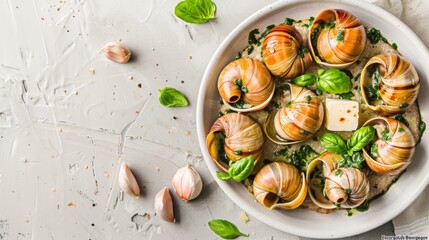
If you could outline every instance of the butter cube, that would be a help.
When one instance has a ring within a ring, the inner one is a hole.
[[[353,131],[357,129],[359,120],[359,105],[357,101],[349,100],[336,99],[332,99],[326,98],[325,107],[326,111],[325,112],[325,125],[328,130],[335,131]]]

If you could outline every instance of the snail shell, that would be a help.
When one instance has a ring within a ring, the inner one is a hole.
[[[306,198],[307,186],[306,180],[303,173],[302,175],[297,168],[290,164],[282,162],[272,162],[259,170],[254,179],[253,186],[253,192],[256,198],[256,200],[266,208],[271,210],[276,208],[287,209],[294,209],[300,206],[305,199]],[[284,201],[279,203],[280,199]]]
[[[281,145],[292,144],[303,141],[308,139],[316,133],[322,125],[324,117],[324,109],[322,104],[318,97],[310,90],[293,84],[287,83],[290,87],[291,99],[287,105],[281,108],[276,112],[271,114],[267,119],[264,126],[264,131],[269,139],[274,142]]]
[[[307,48],[304,47],[302,38],[299,32],[292,26],[282,24],[275,27],[270,30],[263,42],[262,48],[263,54],[263,59],[265,64],[272,74],[278,76],[285,78],[293,78],[304,73],[306,68],[311,64],[312,60],[311,56]]]
[[[415,150],[415,140],[410,130],[406,125],[399,121],[391,118],[381,117],[377,117],[367,121],[363,126],[374,126],[377,131],[377,139],[373,144],[377,145],[378,151],[377,156],[375,159],[369,154],[367,149],[363,149],[363,154],[367,164],[374,172],[381,174],[392,175],[396,175],[400,173],[411,163]],[[383,141],[382,134],[383,129],[389,131]]]
[[[327,209],[332,209],[337,208],[332,202],[325,198],[323,194],[322,189],[318,186],[321,185],[320,179],[314,174],[315,170],[320,168],[322,176],[327,176],[338,167],[338,163],[341,159],[340,155],[328,152],[324,152],[318,157],[312,160],[309,164],[307,168],[306,175],[306,179],[309,185],[308,190],[308,194],[313,203],[322,208]]]
[[[363,172],[358,169],[354,168],[339,168],[331,172],[326,178],[324,190],[327,196],[333,203],[342,205],[341,207],[349,208],[353,208],[359,206],[365,201],[368,196],[370,188],[369,182],[366,176]]]
[[[259,126],[256,122],[246,115],[239,113],[229,113],[217,119],[212,126],[206,140],[209,153],[214,161],[225,173],[229,167],[227,162],[222,161],[222,156],[220,156],[220,149],[223,148],[227,157],[233,162],[253,154],[255,161],[255,166],[260,159],[262,152],[262,148],[264,140],[261,128]],[[236,150],[240,150],[240,154],[237,154]],[[220,145],[224,142],[223,146]]]
[[[263,63],[253,59],[247,58],[240,58],[229,63],[222,71],[218,79],[218,89],[224,103],[231,109],[238,112],[245,112],[261,110],[268,105],[274,94],[275,86],[270,73]],[[242,98],[244,102],[253,106],[254,107],[241,109],[232,107],[229,103],[234,103],[240,100]],[[237,80],[241,80],[242,86],[248,89],[244,93],[236,83]]]
[[[366,43],[366,33],[363,25],[356,17],[349,12],[341,9],[328,9],[321,12],[314,20],[309,32],[309,41],[310,51],[313,57],[319,65],[325,67],[342,69],[346,68],[355,62],[359,58],[363,51]],[[326,23],[335,23],[335,26],[321,28],[324,24],[326,27]]]
[[[380,54],[373,57],[369,60],[363,69],[361,75],[361,94],[368,108],[377,113],[390,115],[400,113],[406,111],[415,101],[418,95],[420,86],[419,77],[415,68],[406,58],[394,53],[383,53],[385,54]],[[380,97],[386,105],[372,105],[366,95],[364,89],[364,87],[370,84],[372,80],[368,68],[376,63],[382,77],[379,87]]]

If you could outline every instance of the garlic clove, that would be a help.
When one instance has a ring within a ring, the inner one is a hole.
[[[174,218],[173,204],[171,196],[167,187],[164,187],[155,197],[155,201],[154,205],[155,211],[158,216],[165,221],[172,223],[176,222],[175,216]]]
[[[185,167],[179,169],[174,176],[172,182],[173,188],[176,193],[182,200],[186,202],[195,198],[201,193],[203,185],[201,178],[197,171],[188,163]]]
[[[107,58],[115,62],[120,63],[127,63],[129,60],[131,55],[131,51],[122,43],[114,42],[110,42],[105,45],[101,51],[102,51]]]
[[[135,178],[127,164],[123,162],[121,166],[118,178],[119,185],[122,190],[127,193],[135,196],[138,198],[140,195],[140,189],[136,179]]]

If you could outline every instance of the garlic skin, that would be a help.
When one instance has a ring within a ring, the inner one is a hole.
[[[101,50],[107,58],[115,62],[120,63],[127,63],[129,60],[131,56],[131,52],[123,43],[113,42],[109,42]]]
[[[172,183],[173,188],[176,193],[183,201],[188,202],[188,201],[196,198],[202,191],[203,183],[200,176],[196,170],[188,163],[187,163],[185,167],[179,169],[176,173],[173,178]]]
[[[167,187],[164,187],[155,197],[154,208],[156,213],[159,217],[165,221],[172,223],[176,222],[175,216],[174,218],[173,204],[171,196]]]
[[[119,173],[118,178],[119,185],[122,190],[127,193],[133,195],[137,198],[140,196],[140,188],[135,178],[127,164],[123,162],[120,169]]]

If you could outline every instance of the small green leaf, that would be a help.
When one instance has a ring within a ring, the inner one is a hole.
[[[341,169],[337,169],[335,173],[335,176],[337,176],[341,177],[343,174],[342,170]]]
[[[319,70],[318,73],[318,77],[316,83],[316,85],[319,90],[327,92],[333,94],[338,94],[350,92],[352,89],[352,84],[350,80],[350,77],[344,72],[337,69],[329,69],[327,70]]]
[[[232,223],[226,220],[219,219],[215,219],[208,222],[208,224],[211,230],[219,236],[225,239],[234,239],[240,236],[248,237],[250,235],[242,233],[241,233],[236,226]]]
[[[284,24],[289,25],[294,25],[292,24],[296,21],[293,19],[289,18],[285,18]]]
[[[362,151],[358,151],[360,152],[356,152],[351,156],[348,154],[341,154],[342,158],[339,163],[339,167],[342,168],[353,167],[351,168],[361,169],[365,161],[364,157],[363,156]]]
[[[349,188],[345,188],[344,191],[346,194],[350,194],[351,193],[351,189]]]
[[[250,155],[250,156],[243,158],[232,164],[228,170],[228,174],[237,182],[241,182],[249,176],[253,170],[254,166],[254,159],[253,155]]]
[[[214,18],[216,10],[216,5],[210,0],[187,0],[180,2],[176,5],[175,10],[175,15],[181,19],[186,22],[191,23],[199,24],[204,23]]]
[[[242,150],[236,150],[235,149],[234,154],[238,155],[242,155]]]
[[[426,124],[422,119],[421,122],[419,124],[419,136],[422,137],[426,129]]]
[[[217,171],[216,174],[219,179],[225,181],[227,181],[232,178],[231,177],[229,174],[220,172]]]
[[[361,128],[354,132],[354,133],[351,138],[347,141],[347,146],[350,150],[355,152],[360,150],[364,148],[367,145],[374,139],[376,131],[375,131],[374,127],[370,126],[366,126]]]
[[[389,132],[390,134],[389,130],[385,130],[383,131],[382,132],[382,140],[384,141],[388,141],[392,139],[389,137]]]
[[[374,143],[371,147],[371,155],[373,158],[377,158],[378,156],[378,146],[375,144]]]
[[[339,154],[347,152],[347,148],[346,144],[342,138],[338,135],[333,133],[326,133],[321,136],[320,141],[323,147],[328,151],[333,153],[337,153]]]
[[[339,30],[338,31],[336,39],[337,41],[344,42],[344,32],[345,34],[344,30],[341,29]]]
[[[180,107],[187,106],[188,102],[186,98],[183,93],[174,88],[168,87],[163,88],[165,89],[159,89],[158,91],[160,92],[159,101],[163,106],[172,107]]]
[[[400,109],[408,107],[410,105],[406,103],[402,103],[398,105],[398,108],[402,108]]]
[[[307,103],[310,103],[312,99],[311,95],[307,95],[305,98]]]
[[[314,84],[316,81],[316,76],[314,74],[308,73],[310,74],[304,74],[293,79],[292,82],[297,85],[302,87]]]

